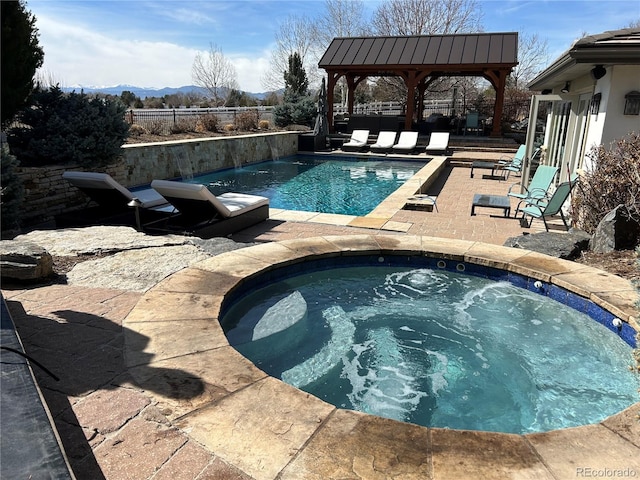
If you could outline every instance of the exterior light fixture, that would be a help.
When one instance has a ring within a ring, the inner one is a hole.
[[[607,72],[603,65],[597,65],[591,70],[591,73],[592,77],[596,80],[598,80],[602,78],[606,75]]]
[[[561,89],[561,93],[569,93],[570,89],[570,82],[567,81],[565,84],[565,86]]]

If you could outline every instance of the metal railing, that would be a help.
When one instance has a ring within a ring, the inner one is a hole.
[[[235,124],[239,114],[250,112],[256,112],[258,120],[266,120],[272,123],[272,107],[268,106],[258,107],[227,107],[205,108],[184,108],[162,109],[131,109],[126,112],[125,119],[130,125],[140,125],[151,133],[167,135],[179,128],[194,128],[198,121],[209,115],[215,115],[219,129],[228,124]]]

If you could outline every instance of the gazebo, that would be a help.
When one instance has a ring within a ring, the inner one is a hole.
[[[348,87],[348,113],[353,114],[355,88],[366,77],[397,76],[403,79],[407,87],[407,107],[404,129],[410,130],[415,110],[416,91],[418,95],[418,118],[422,117],[424,94],[429,84],[437,78],[445,76],[479,76],[488,80],[496,91],[496,95],[491,136],[501,136],[501,122],[494,120],[502,117],[506,79],[517,62],[518,33],[491,33],[409,36],[363,37],[346,37],[334,38],[319,62],[319,67],[327,71],[328,77],[327,97],[329,127],[333,132],[333,106],[334,89],[338,80],[344,76]]]

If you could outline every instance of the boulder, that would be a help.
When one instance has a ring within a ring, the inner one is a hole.
[[[30,242],[15,240],[2,240],[0,243],[0,274],[3,279],[25,281],[34,281],[43,279],[53,275],[53,259],[50,253],[42,247],[34,243]]]
[[[582,230],[572,229],[567,233],[543,232],[508,238],[504,244],[506,246],[516,248],[520,248],[542,253],[562,259],[573,260],[579,257],[582,251],[587,250],[591,236]]]
[[[618,250],[628,250],[633,249],[638,245],[640,237],[640,224],[637,219],[632,218],[626,206],[621,204],[607,214],[600,222],[593,236],[589,245],[590,250],[599,253],[606,253]]]

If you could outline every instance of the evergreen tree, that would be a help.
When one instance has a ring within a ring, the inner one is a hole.
[[[119,100],[90,98],[84,93],[72,93],[65,95],[57,85],[47,90],[36,90],[32,96],[32,106],[21,111],[18,115],[20,125],[9,130],[7,138],[12,152],[24,166],[59,165],[70,164],[93,168],[102,167],[114,162],[120,154],[120,150],[128,135],[129,126],[124,117],[126,108]]]
[[[24,194],[24,187],[14,170],[18,164],[16,157],[10,154],[8,147],[5,142],[2,142],[0,156],[1,154],[0,171],[0,214],[2,238],[10,238],[12,232],[19,230],[19,222],[22,202]]]
[[[288,63],[288,70],[284,72],[285,90],[295,94],[302,95],[302,96],[307,95],[308,87],[308,79],[300,56],[296,51],[293,54],[289,56]]]
[[[308,80],[299,54],[295,53],[289,56],[289,69],[284,72],[285,88],[283,104],[275,106],[273,110],[274,122],[277,126],[282,127],[293,124],[311,127],[314,123],[317,110],[317,106],[313,100],[308,94]]]
[[[36,18],[26,10],[23,1],[0,1],[1,9],[1,52],[0,56],[1,66],[1,123],[3,127],[9,123],[15,115],[26,103],[29,95],[33,91],[35,71],[43,64],[44,53],[38,42],[38,32],[35,26]]]

